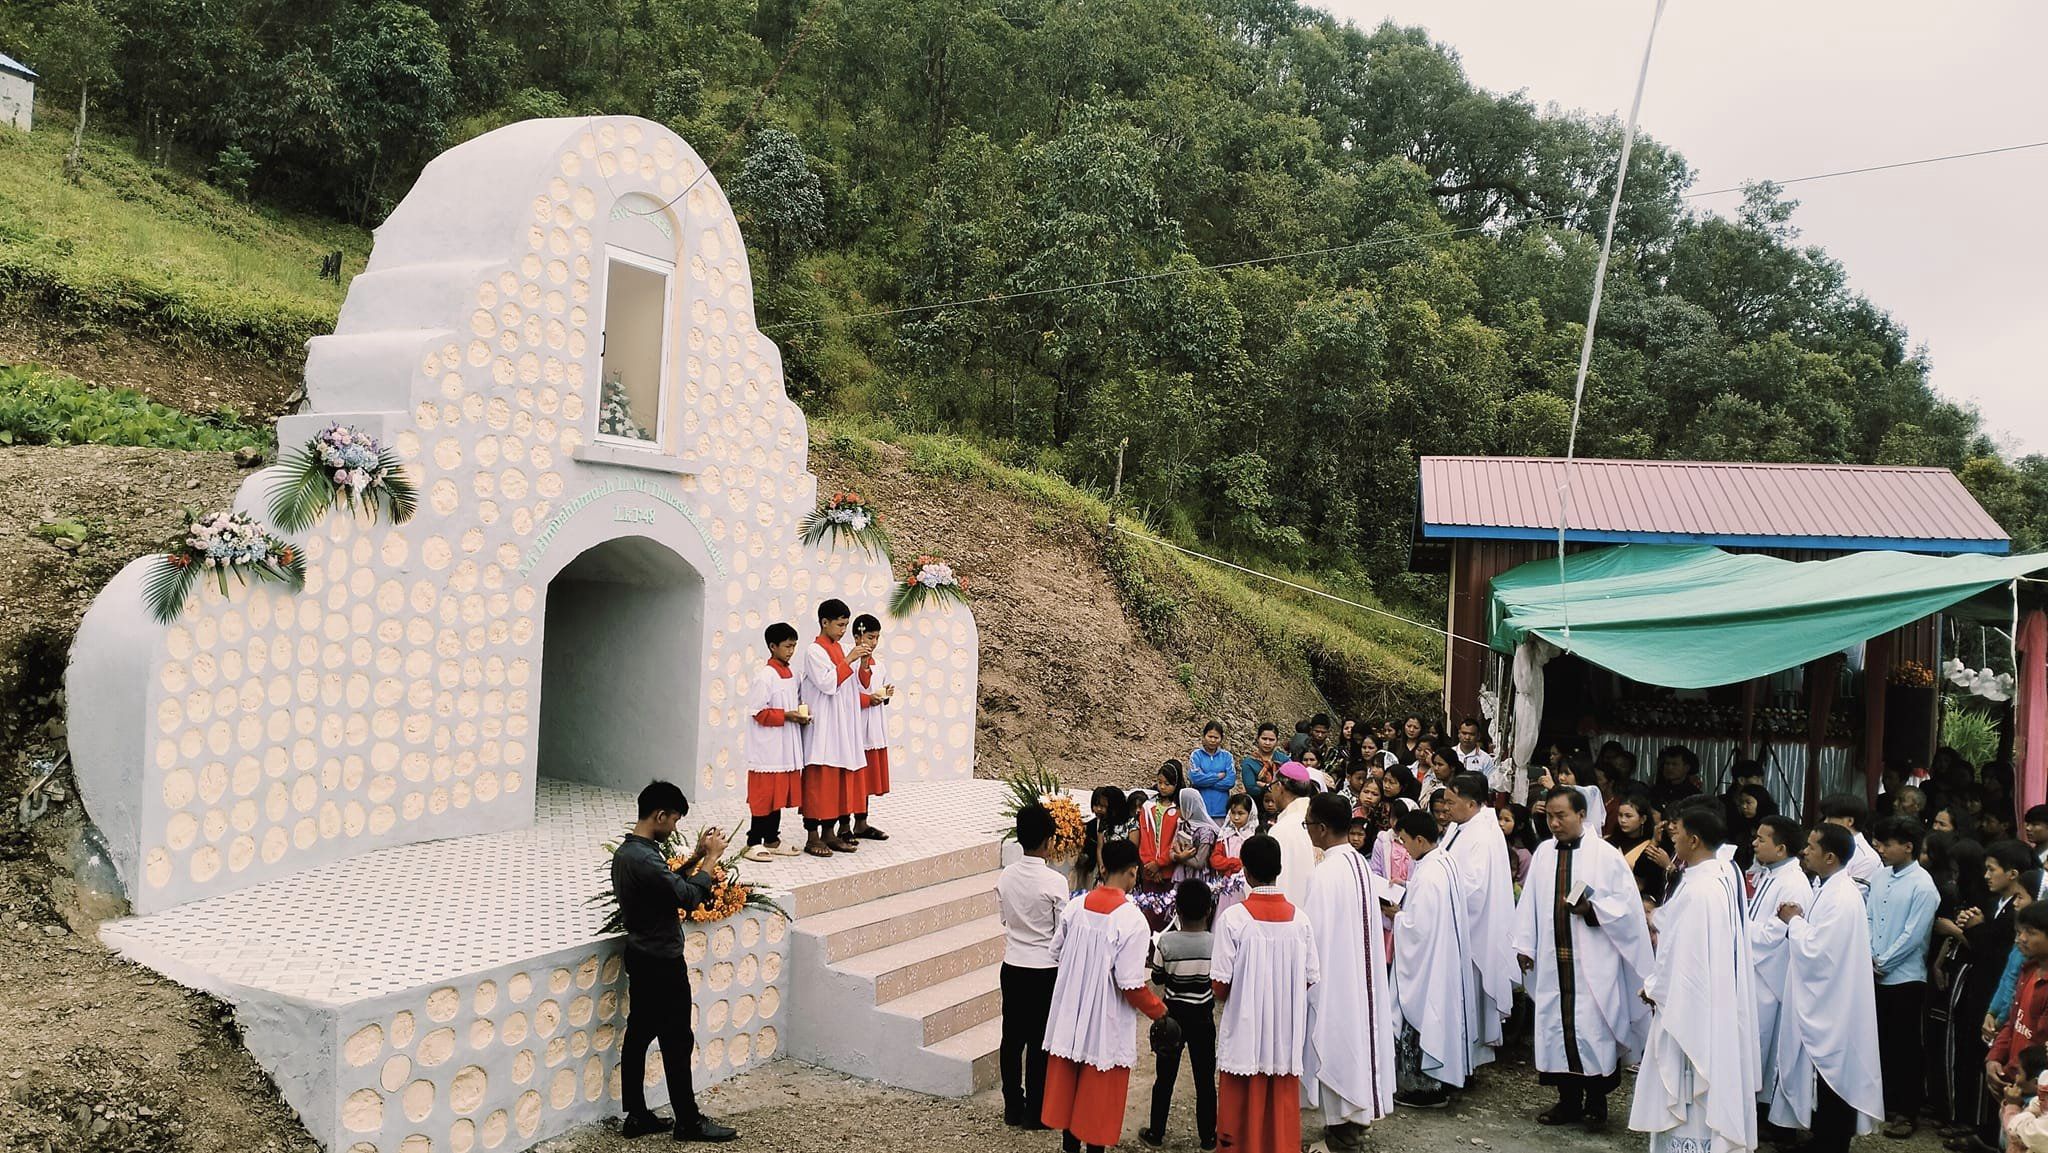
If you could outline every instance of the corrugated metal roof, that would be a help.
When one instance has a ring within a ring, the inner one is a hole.
[[[0,71],[12,72],[32,80],[37,78],[37,73],[25,65],[4,54],[0,54]]]
[[[1702,543],[1739,547],[1854,550],[1887,548],[1929,552],[2007,552],[2010,539],[1953,474],[1945,469],[1875,466],[1581,459],[1573,461],[1569,538],[1587,543]],[[1488,457],[1424,457],[1421,462],[1419,535],[1425,539],[1544,539],[1556,535],[1565,461],[1557,458]]]

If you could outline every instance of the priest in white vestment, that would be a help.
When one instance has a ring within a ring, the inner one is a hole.
[[[1774,1125],[1810,1129],[1812,1153],[1846,1153],[1851,1137],[1874,1131],[1885,1119],[1876,1018],[1874,969],[1861,959],[1871,956],[1867,909],[1862,893],[1846,867],[1855,855],[1855,835],[1839,825],[1825,824],[1811,831],[1802,861],[1820,885],[1808,909],[1788,900],[1771,914],[1787,926],[1787,975],[1779,1029],[1777,1075],[1769,1114]]]
[[[1294,908],[1305,909],[1308,901],[1310,878],[1318,856],[1305,826],[1310,797],[1318,791],[1305,767],[1294,760],[1280,765],[1274,787],[1278,789],[1280,804],[1269,833],[1278,844],[1281,852],[1281,872],[1276,884]]]
[[[1589,826],[1585,796],[1572,785],[1557,785],[1544,796],[1541,809],[1553,834],[1533,851],[1515,918],[1513,946],[1534,1008],[1534,1060],[1541,1081],[1558,1089],[1559,1102],[1536,1118],[1543,1125],[1579,1123],[1596,1132],[1608,1122],[1608,1096],[1619,1083],[1621,1064],[1639,1055],[1647,1034],[1648,1008],[1639,996],[1654,961],[1639,891],[1628,861]]]
[[[1126,897],[1138,878],[1138,847],[1126,840],[1111,840],[1101,847],[1101,882],[1095,890],[1066,904],[1054,930],[1049,952],[1058,969],[1042,1046],[1048,1055],[1042,1123],[1062,1131],[1064,1150],[1105,1149],[1120,1141],[1131,1070],[1136,1064],[1139,1014],[1156,1021],[1167,1014],[1162,1000],[1150,990],[1147,957],[1152,935],[1143,912]]]
[[[1217,1135],[1219,1146],[1235,1153],[1296,1153],[1300,1148],[1302,1078],[1309,1033],[1309,1003],[1320,977],[1319,961],[1309,923],[1275,884],[1282,865],[1280,847],[1271,836],[1258,835],[1245,841],[1241,858],[1251,890],[1244,900],[1218,915],[1210,977],[1221,1007],[1217,1038],[1218,1100]]]
[[[1760,1084],[1751,955],[1743,924],[1744,887],[1738,872],[1716,853],[1727,831],[1719,806],[1682,808],[1674,824],[1673,843],[1685,868],[1679,886],[1656,914],[1657,958],[1642,995],[1652,1008],[1652,1023],[1636,1079],[1629,1127],[1650,1134],[1651,1153],[1747,1153],[1757,1147],[1756,1095]]]
[[[1397,1104],[1417,1108],[1441,1108],[1448,1104],[1448,1090],[1462,1088],[1468,1079],[1476,1025],[1471,1017],[1478,1004],[1476,972],[1470,960],[1464,900],[1456,867],[1438,847],[1440,832],[1432,815],[1416,809],[1397,817],[1393,835],[1414,862],[1403,894],[1393,914],[1393,993],[1401,1018],[1396,1044]]]
[[[1347,839],[1352,809],[1342,796],[1321,794],[1311,800],[1307,828],[1322,857],[1313,874],[1307,911],[1323,976],[1310,997],[1307,1068],[1302,1081],[1302,1106],[1321,1111],[1328,1148],[1334,1153],[1364,1148],[1364,1127],[1392,1111],[1396,1087],[1393,1009],[1388,991],[1385,941],[1377,879]]]
[[[1761,1069],[1760,1107],[1767,1109],[1776,1086],[1778,1032],[1788,964],[1787,922],[1777,915],[1780,907],[1791,903],[1803,912],[1812,903],[1814,889],[1798,859],[1807,834],[1794,819],[1777,814],[1761,820],[1753,841],[1755,887],[1747,904],[1746,921],[1753,961]]]
[[[1457,867],[1467,913],[1471,959],[1476,968],[1480,1002],[1471,1017],[1476,1028],[1471,1063],[1474,1068],[1491,1062],[1502,1040],[1504,1023],[1513,1008],[1513,990],[1520,977],[1514,958],[1511,937],[1515,903],[1511,863],[1495,811],[1486,803],[1491,791],[1486,778],[1476,773],[1457,773],[1447,786],[1449,824],[1440,848]]]

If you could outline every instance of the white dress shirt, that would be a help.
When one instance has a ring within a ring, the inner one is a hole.
[[[1071,892],[1067,876],[1040,858],[1027,855],[1003,868],[996,884],[1000,921],[1007,932],[1003,963],[1015,967],[1045,969],[1057,967],[1050,948],[1053,935]]]

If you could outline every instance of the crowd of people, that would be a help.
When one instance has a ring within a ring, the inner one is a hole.
[[[2048,1020],[2048,905],[2035,906],[2048,853],[2048,805],[2026,811],[2023,842],[2013,837],[2010,773],[1995,764],[1978,773],[1946,749],[1928,766],[1887,772],[1876,807],[1848,793],[1822,798],[1812,828],[1780,813],[1759,764],[1737,761],[1718,795],[1705,791],[1699,757],[1681,744],[1662,749],[1645,778],[1628,750],[1611,742],[1594,754],[1561,739],[1526,769],[1495,762],[1483,725],[1468,719],[1441,738],[1418,716],[1376,725],[1314,717],[1284,735],[1263,724],[1240,755],[1214,722],[1186,755],[1163,763],[1151,790],[1095,789],[1080,858],[1051,862],[1051,815],[1027,805],[1014,830],[1024,852],[997,885],[1004,928],[1002,1073],[1006,1122],[1059,1131],[1068,1151],[1118,1143],[1143,1016],[1157,1061],[1143,1143],[1161,1145],[1181,1068],[1190,1071],[1200,1145],[1256,1153],[1299,1149],[1303,1115],[1319,1118],[1331,1150],[1361,1148],[1365,1127],[1397,1107],[1441,1108],[1466,1089],[1513,1031],[1527,1028],[1539,1078],[1558,1095],[1536,1122],[1602,1129],[1624,1070],[1638,1071],[1627,1123],[1669,1153],[1740,1153],[1761,1143],[1838,1153],[1861,1132],[1903,1138],[1931,1122],[1951,1149],[2048,1153],[2047,1050],[2033,1036]]]
[[[1189,1071],[1202,1147],[1275,1153],[1299,1149],[1304,1111],[1319,1119],[1331,1150],[1361,1148],[1365,1128],[1397,1107],[1441,1108],[1466,1089],[1514,1029],[1527,1028],[1539,1078],[1559,1096],[1535,1121],[1601,1129],[1624,1069],[1638,1070],[1627,1122],[1659,1153],[1742,1153],[1763,1141],[1837,1153],[1859,1132],[1905,1138],[1929,1120],[1956,1153],[2048,1153],[2048,1047],[2048,906],[2043,897],[2048,804],[2027,809],[2016,839],[2009,768],[1974,770],[1951,752],[1886,774],[1874,810],[1860,794],[1822,797],[1812,828],[1780,813],[1760,764],[1736,761],[1720,794],[1707,794],[1699,758],[1682,744],[1663,748],[1645,779],[1627,748],[1551,742],[1531,767],[1496,761],[1483,724],[1467,718],[1442,736],[1418,715],[1374,725],[1317,716],[1293,729],[1261,724],[1240,754],[1215,722],[1145,790],[1095,789],[1079,857],[1052,862],[1053,816],[1032,804],[1015,817],[1022,858],[1005,867],[997,887],[1003,928],[1001,1068],[1006,1122],[1060,1132],[1067,1151],[1118,1144],[1142,1015],[1158,1062],[1142,1142],[1161,1145],[1182,1065]],[[747,702],[748,859],[845,854],[887,834],[867,821],[872,800],[890,791],[884,709],[894,693],[875,656],[881,623],[828,599],[808,645],[789,624],[772,624]],[[677,787],[658,781],[640,797],[640,821],[614,857],[613,881],[626,922],[630,1013],[622,1045],[628,1136],[670,1127],[680,1139],[731,1140],[733,1131],[696,1111],[687,1061],[664,1063],[677,1120],[660,1122],[638,1093],[646,1047],[688,1045],[690,992],[676,914],[706,902],[725,839],[710,829],[678,870],[666,844],[688,804]],[[784,847],[780,814],[793,806],[803,816],[804,848]]]

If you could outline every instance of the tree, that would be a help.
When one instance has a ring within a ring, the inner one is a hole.
[[[90,94],[118,81],[114,60],[123,32],[111,15],[94,0],[66,0],[46,12],[34,29],[33,50],[43,81],[59,94],[75,93],[79,106],[72,144],[64,159],[64,171],[75,183],[82,170],[82,152]]]
[[[810,248],[824,234],[824,204],[821,181],[808,165],[804,151],[794,134],[771,126],[756,132],[731,190],[743,227],[752,226],[757,237],[765,233],[768,270],[777,270]]]

